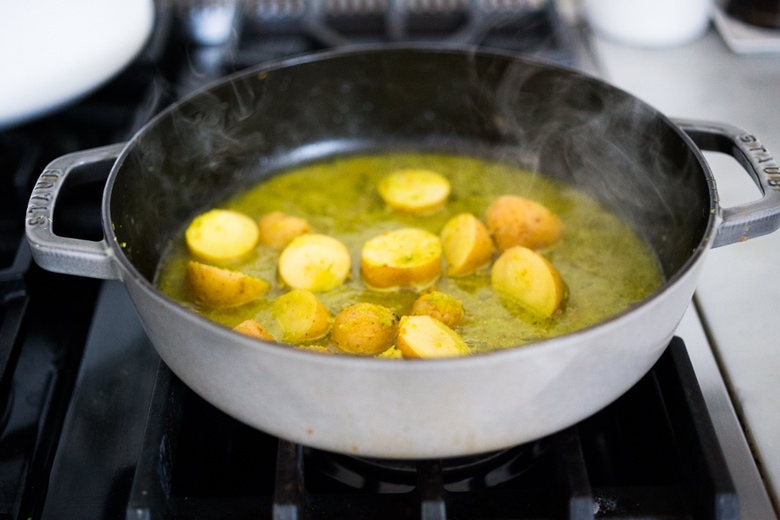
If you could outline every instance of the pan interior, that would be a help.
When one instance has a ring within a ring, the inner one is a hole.
[[[626,221],[652,246],[667,279],[678,273],[701,243],[711,216],[708,186],[698,158],[667,119],[635,98],[608,85],[567,70],[506,56],[450,50],[399,49],[338,53],[245,72],[181,102],[156,119],[141,131],[116,169],[111,186],[109,205],[111,225],[129,263],[151,283],[161,258],[173,238],[194,215],[262,177],[301,162],[358,150],[401,149],[470,152],[519,166],[571,184],[600,201]]]

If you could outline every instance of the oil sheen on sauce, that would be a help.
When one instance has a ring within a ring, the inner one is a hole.
[[[565,228],[561,240],[541,252],[558,270],[566,286],[566,303],[552,318],[535,317],[491,290],[489,266],[463,278],[440,277],[434,289],[452,294],[463,303],[467,317],[457,330],[474,353],[519,346],[594,325],[642,301],[662,285],[663,277],[653,252],[635,232],[591,197],[569,186],[506,164],[456,155],[410,153],[383,153],[329,158],[277,174],[225,200],[218,206],[241,211],[257,219],[273,210],[307,218],[315,231],[340,239],[352,253],[352,273],[343,286],[317,295],[334,316],[348,305],[361,301],[383,304],[401,315],[407,314],[418,294],[413,291],[381,291],[369,289],[360,280],[360,252],[364,242],[383,232],[404,227],[417,227],[438,234],[447,221],[459,213],[470,212],[482,220],[487,207],[495,198],[508,193],[530,198],[548,207],[562,219]],[[261,300],[233,309],[200,309],[188,300],[183,281],[187,262],[192,259],[184,244],[183,231],[164,257],[157,274],[156,285],[170,297],[210,319],[231,327],[252,317],[269,329],[277,338],[281,335],[270,310],[274,300],[288,290],[280,284],[276,270],[280,251],[261,245],[249,257],[221,266],[270,281],[272,288]],[[408,215],[388,209],[376,190],[382,177],[401,168],[422,168],[437,171],[451,180],[452,192],[446,206],[425,215]],[[326,339],[315,343],[330,348]]]

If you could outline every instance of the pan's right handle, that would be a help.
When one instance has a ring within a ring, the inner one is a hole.
[[[94,163],[117,159],[125,144],[116,144],[65,155],[51,162],[41,174],[30,196],[25,222],[26,234],[34,260],[44,269],[54,272],[104,279],[120,279],[120,274],[112,250],[106,239],[94,241],[58,236],[53,231],[55,205],[61,189],[68,178],[75,180],[90,174],[90,168],[79,168]]]
[[[702,150],[719,152],[733,156],[752,178],[762,193],[762,198],[742,205],[722,208],[723,221],[713,242],[713,248],[768,234],[780,228],[780,167],[767,150],[754,135],[740,128],[727,124],[697,121],[675,120],[676,124],[689,135],[696,145]]]

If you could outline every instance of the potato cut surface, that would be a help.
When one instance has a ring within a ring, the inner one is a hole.
[[[318,292],[325,292],[340,286],[349,275],[351,268],[351,259],[350,252],[342,242],[326,235],[316,234],[307,234],[295,238],[282,252],[279,259],[279,274],[284,283],[295,289],[303,289]]]
[[[258,221],[260,242],[265,245],[278,249],[282,249],[297,237],[312,232],[312,227],[306,219],[276,211],[265,215]]]
[[[209,265],[194,261],[189,261],[185,275],[185,285],[194,302],[211,307],[222,308],[239,306],[256,300],[269,290],[270,284],[264,280],[247,275],[243,273]]]
[[[442,251],[439,237],[422,229],[410,228],[404,228],[382,234],[364,243],[361,254],[361,269],[364,281],[370,286],[381,289],[408,287],[424,287],[436,280],[441,272],[441,259]]]
[[[185,239],[190,252],[200,260],[218,263],[237,259],[245,256],[257,246],[259,239],[259,232],[258,227],[254,220],[245,214],[230,210],[215,209],[195,217],[185,232]]]
[[[387,204],[395,210],[412,213],[424,212],[429,211],[441,206],[447,201],[451,189],[450,182],[442,175],[433,171],[418,169],[405,169],[393,173],[382,179],[378,187],[379,194]]]
[[[545,317],[551,316],[561,306],[564,296],[564,286],[561,278],[554,266],[540,254],[528,248],[517,246],[506,250],[494,263],[491,273],[491,283],[494,289],[508,296],[532,313]]]
[[[259,339],[270,341],[274,341],[272,334],[260,323],[253,319],[248,319],[235,326],[233,330],[242,334]]]
[[[283,331],[283,340],[292,343],[311,341],[324,337],[328,334],[331,324],[331,314],[322,302],[310,291],[295,289],[279,297],[273,304],[273,315]]]
[[[369,328],[352,329],[352,335],[332,331],[316,340],[288,341],[273,311],[274,300],[295,289],[312,291],[336,319],[344,309],[360,301],[389,308],[398,316],[429,316],[447,325],[465,340],[472,355],[502,350],[566,335],[597,324],[635,305],[641,305],[665,283],[660,249],[637,234],[628,220],[586,192],[549,171],[531,171],[510,156],[485,157],[470,147],[431,150],[424,142],[414,146],[328,151],[324,155],[285,165],[272,162],[238,184],[240,174],[230,162],[218,165],[237,184],[213,190],[213,205],[196,211],[190,217],[221,207],[250,217],[258,228],[259,244],[245,256],[225,261],[204,260],[192,254],[183,233],[192,219],[182,221],[179,233],[164,242],[152,281],[161,292],[187,309],[230,329],[250,318],[262,324],[280,345],[341,355],[378,349],[345,339]],[[269,291],[244,305],[247,289],[233,282],[241,273],[270,283]],[[221,282],[201,282],[187,267],[190,261],[229,270]],[[523,246],[542,254],[554,266],[555,272],[541,260],[514,260],[508,255],[492,268],[503,251]],[[387,350],[366,356],[402,356],[395,339]],[[435,179],[416,196],[409,186],[425,185],[424,178]],[[131,241],[119,244],[129,256],[137,246]],[[385,201],[379,192],[384,181],[384,195],[402,193]],[[516,247],[517,236],[535,239]],[[449,184],[451,191],[445,196],[436,190]],[[417,206],[409,202],[418,198],[429,203]],[[255,341],[231,336],[248,345]]]
[[[464,340],[454,331],[443,323],[430,316],[424,315],[422,316],[403,316],[401,320],[396,345],[404,357],[419,358],[442,358],[468,355],[470,352]]]
[[[503,251],[515,246],[521,246],[533,249],[539,249],[547,247],[556,242],[563,233],[563,225],[559,217],[552,212],[546,207],[532,200],[523,197],[511,195],[505,195],[493,201],[486,211],[486,223],[495,243],[499,250]]]
[[[490,262],[494,251],[493,241],[485,225],[471,213],[462,213],[449,220],[445,225],[440,234],[442,242],[443,253],[447,264],[446,271],[447,275],[455,277],[468,275]]]
[[[411,312],[412,315],[427,315],[437,319],[449,327],[454,327],[462,323],[465,316],[465,312],[462,302],[449,294],[437,291],[430,291],[420,296],[413,304]]]
[[[373,355],[381,353],[392,346],[398,331],[399,317],[389,308],[376,304],[361,302],[347,307],[335,317],[331,333],[331,338],[338,348],[350,353],[362,355]]]

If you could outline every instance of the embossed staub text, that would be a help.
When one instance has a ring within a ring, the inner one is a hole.
[[[51,203],[54,198],[54,192],[62,175],[60,170],[49,169],[42,172],[32,191],[27,209],[27,225],[36,226],[46,225],[50,221]]]
[[[770,154],[766,148],[760,143],[756,137],[751,134],[747,134],[739,137],[740,141],[745,144],[750,155],[749,159],[753,162],[759,172],[762,172],[767,178],[767,184],[774,189],[780,190],[780,167]]]

